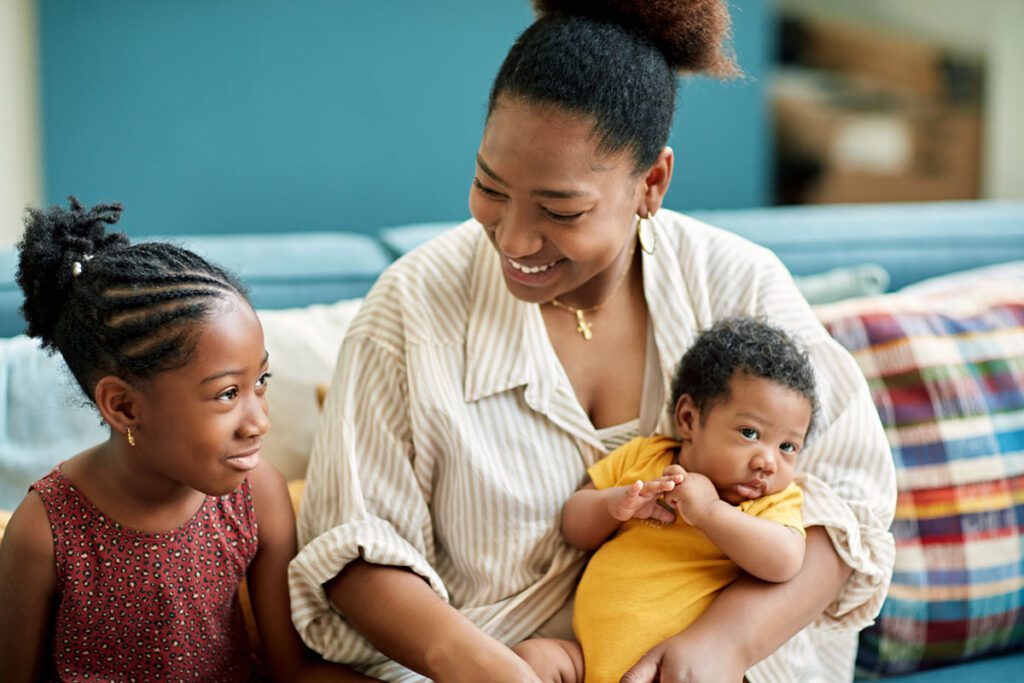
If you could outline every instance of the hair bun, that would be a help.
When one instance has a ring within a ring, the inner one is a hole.
[[[106,233],[106,226],[118,223],[122,210],[121,204],[99,204],[87,210],[75,197],[69,197],[70,209],[54,206],[46,210],[28,208],[25,220],[25,233],[17,245],[19,253],[17,280],[25,295],[25,301],[21,309],[28,324],[27,335],[40,337],[45,344],[51,341],[53,332],[75,277],[88,270],[87,261],[114,245],[128,245],[129,241],[123,233]]]
[[[533,0],[533,5],[540,14],[559,13],[615,23],[643,34],[659,48],[671,68],[680,73],[700,73],[720,77],[732,77],[739,73],[729,41],[731,36],[730,17],[726,2],[720,0]]]

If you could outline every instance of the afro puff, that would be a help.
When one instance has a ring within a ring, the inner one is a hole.
[[[559,13],[618,24],[643,34],[657,46],[672,70],[683,73],[700,73],[720,77],[731,77],[739,74],[730,44],[731,31],[729,10],[723,0],[533,0],[533,5],[539,14]]]

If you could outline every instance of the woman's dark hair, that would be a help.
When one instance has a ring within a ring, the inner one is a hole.
[[[570,0],[558,1],[534,0],[534,4],[541,16],[516,41],[501,67],[489,95],[488,118],[502,97],[532,104],[552,104],[570,112],[593,119],[600,152],[611,153],[631,149],[638,173],[652,164],[668,140],[675,107],[677,81],[676,72],[701,73],[723,77],[735,75],[738,70],[726,45],[731,30],[728,10],[723,0]]]
[[[672,383],[672,409],[684,394],[689,394],[700,412],[701,422],[705,421],[710,407],[729,398],[729,382],[738,373],[771,381],[794,391],[806,398],[812,409],[810,431],[818,411],[818,406],[813,369],[807,354],[783,331],[756,318],[738,317],[722,320],[700,334],[681,359]]]
[[[26,297],[21,310],[28,323],[27,335],[39,338],[44,348],[61,353],[78,384],[92,401],[95,382],[108,373],[141,382],[186,363],[194,350],[197,327],[222,301],[234,295],[247,300],[244,288],[232,275],[190,251],[168,243],[150,242],[131,244],[124,232],[107,233],[106,226],[118,222],[122,209],[120,204],[101,204],[87,210],[72,196],[69,210],[56,206],[46,210],[28,209],[24,236],[17,246],[20,251],[17,280]]]

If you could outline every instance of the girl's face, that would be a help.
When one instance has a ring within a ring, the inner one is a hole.
[[[729,398],[706,407],[707,415],[701,416],[688,394],[681,397],[676,407],[676,425],[684,444],[680,454],[680,464],[684,468],[707,476],[715,486],[723,500],[734,505],[746,500],[781,491],[793,481],[797,456],[802,447],[810,424],[812,409],[808,399],[794,390],[774,382],[744,374],[736,374],[729,382]]]
[[[635,174],[633,157],[627,149],[612,155],[599,155],[591,122],[553,106],[533,105],[501,99],[492,111],[480,145],[469,205],[472,215],[483,227],[500,255],[506,286],[515,297],[539,304],[561,296],[570,303],[586,306],[597,302],[587,301],[589,287],[605,286],[617,276],[635,227],[635,214],[658,208],[646,205],[647,177]]]
[[[236,489],[247,472],[259,465],[261,440],[269,428],[267,401],[268,359],[261,325],[252,307],[239,297],[231,297],[201,326],[191,360],[180,368],[160,374],[142,389],[137,424],[133,430],[144,467],[159,475],[210,495],[222,495]]]

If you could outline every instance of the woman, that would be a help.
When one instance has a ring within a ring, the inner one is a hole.
[[[632,681],[706,680],[839,680],[850,677],[856,633],[880,607],[892,562],[891,520],[895,488],[891,459],[866,386],[851,358],[828,337],[774,255],[743,240],[660,207],[672,175],[674,155],[666,145],[674,107],[677,70],[727,75],[735,68],[723,49],[729,16],[718,1],[538,3],[544,14],[514,44],[493,85],[470,198],[473,219],[398,262],[381,277],[347,334],[314,447],[300,523],[301,542],[308,543],[290,568],[294,620],[306,642],[329,658],[358,663],[371,675],[391,680],[536,681],[535,676],[508,647],[535,633],[566,637],[571,593],[586,557],[566,544],[559,533],[559,509],[585,477],[586,468],[632,436],[671,429],[664,407],[671,370],[698,332],[724,316],[760,314],[808,347],[820,386],[821,426],[804,453],[807,554],[801,574],[788,583],[770,586],[748,578],[732,584],[694,625],[650,650],[626,676]],[[846,631],[801,630],[812,622]]]

